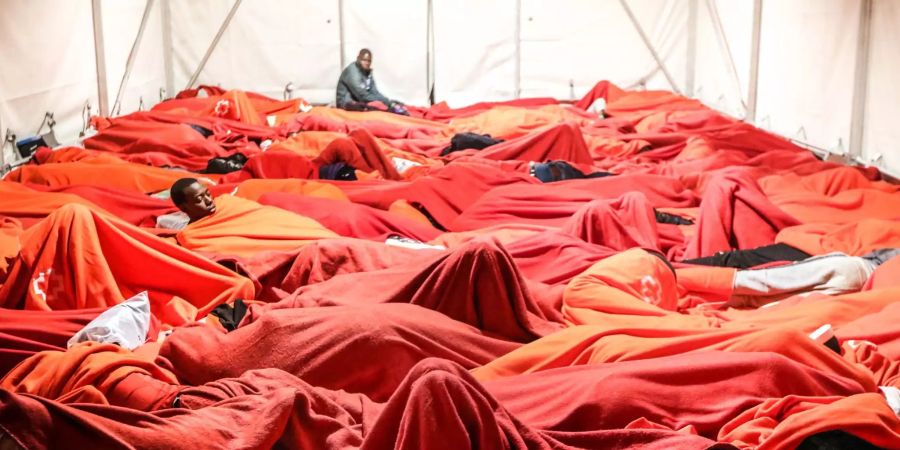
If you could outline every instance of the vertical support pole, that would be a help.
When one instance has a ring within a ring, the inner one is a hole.
[[[243,0],[236,0],[220,27],[216,35],[207,50],[198,66],[191,77],[185,89],[189,89],[194,85],[212,53],[218,44],[225,31],[228,27],[234,15],[241,4]]]
[[[427,9],[427,39],[426,43],[427,47],[426,74],[426,84],[429,103],[433,105],[435,99],[434,95],[435,73],[434,43],[433,0],[428,0]]]
[[[697,45],[698,9],[698,4],[699,0],[688,0],[687,36],[686,61],[686,79],[685,92],[687,96],[692,97],[695,95],[695,84]]]
[[[515,98],[520,98],[522,89],[521,85],[522,75],[521,40],[522,14],[522,0],[516,0],[516,17],[515,36],[514,34],[515,42]]]
[[[176,96],[174,78],[174,70],[172,20],[170,0],[162,0],[161,10],[163,49],[163,59],[165,74],[165,88],[167,96],[172,97]]]
[[[340,70],[344,69],[348,63],[347,62],[345,43],[344,9],[344,0],[338,0],[338,22],[339,28],[340,62]]]
[[[145,7],[140,25],[136,36],[127,59],[125,70],[116,95],[112,110],[114,114],[119,114],[121,109],[121,104],[122,96],[126,88],[142,39],[155,0],[146,0]]]
[[[753,15],[753,22],[751,46],[751,54],[748,95],[746,120],[752,123],[756,120],[758,93],[759,63],[763,0],[754,0]]]
[[[663,73],[673,91],[680,94],[681,91],[665,64],[637,19],[637,18],[628,4],[626,0],[620,0],[620,3],[640,36],[643,42],[660,69]]]
[[[92,0],[92,11],[95,51],[95,55],[98,90],[98,100],[99,112],[101,116],[107,116],[109,113],[107,75],[105,56],[105,50],[103,30],[102,7],[102,0]]]
[[[871,25],[873,14],[873,0],[861,0],[860,9],[859,27],[858,31],[854,79],[853,102],[852,106],[849,150],[850,156],[858,159],[862,153],[864,134],[864,123],[867,98],[868,94],[867,89],[871,35]]]

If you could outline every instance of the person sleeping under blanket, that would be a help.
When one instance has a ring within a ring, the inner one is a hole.
[[[49,311],[96,308],[112,306],[143,291],[147,291],[155,309],[155,314],[163,323],[176,325],[202,317],[219,304],[241,298],[249,298],[255,293],[251,281],[195,253],[112,216],[80,204],[71,204],[62,206],[18,236],[22,248],[12,261],[6,278],[0,286],[0,306],[5,308]]]
[[[194,178],[183,178],[175,182],[170,190],[171,199],[181,212],[161,219],[157,222],[162,227],[178,230],[176,237],[178,244],[191,250],[215,254],[247,257],[264,251],[293,250],[318,239],[340,237],[314,220],[279,208],[261,205],[252,201],[229,195],[222,195],[214,200],[208,189]]]
[[[530,162],[529,167],[529,174],[544,183],[549,183],[573,179],[596,178],[601,178],[609,176],[614,176],[615,174],[603,171],[586,174],[566,161],[559,160],[557,161],[549,161],[541,163]]]
[[[852,256],[837,252],[814,256],[786,244],[781,243],[754,249],[718,253],[713,256],[683,261],[692,264],[738,268],[733,277],[731,297],[726,305],[732,307],[759,307],[798,294],[818,293],[828,295],[837,295],[861,290],[877,267],[900,254],[900,249],[892,248],[879,249],[861,256]],[[754,269],[750,268],[781,261],[792,262],[784,265]]]

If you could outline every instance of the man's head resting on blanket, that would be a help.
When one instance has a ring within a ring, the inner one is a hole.
[[[172,186],[170,190],[170,197],[174,204],[189,217],[191,222],[195,222],[216,212],[216,206],[208,189],[193,178],[183,178],[176,181]]]

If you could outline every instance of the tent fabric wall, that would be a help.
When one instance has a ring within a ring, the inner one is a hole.
[[[746,113],[745,103],[748,95],[752,26],[752,1],[716,0],[697,0],[696,52],[694,67],[694,96],[712,107],[738,118],[744,118]],[[715,23],[716,18],[721,22],[721,36]],[[736,73],[732,73],[730,66],[732,58]]]
[[[3,135],[10,128],[20,139],[36,133],[46,112],[52,111],[57,122],[56,129],[60,136],[77,136],[83,125],[81,112],[87,102],[97,110],[97,77],[94,45],[91,0],[74,0],[63,2],[51,0],[5,0],[2,5],[3,10],[0,16],[0,58],[3,68],[0,72],[0,123]],[[6,162],[13,158],[8,152]]]
[[[165,66],[160,64],[163,59],[162,17],[160,5],[157,1],[151,10],[126,89],[122,94],[120,109],[123,113],[138,110],[142,99],[145,110],[160,101],[159,89],[165,85]],[[102,0],[102,14],[115,20],[103,20],[103,28],[108,82],[107,86],[110,109],[112,109],[126,66],[128,58],[142,19],[146,0]]]
[[[288,82],[293,82],[296,89],[292,94],[315,102],[333,102],[335,82],[340,72],[340,37],[338,7],[337,2],[262,0],[255,0],[242,3],[197,80],[197,84],[209,84],[254,91],[280,99]],[[174,90],[184,89],[211,43],[234,1],[230,0],[170,0],[173,53]]]
[[[446,101],[452,106],[457,107],[481,101],[498,101],[516,98],[517,58],[516,54],[517,0],[500,0],[489,2],[477,0],[460,0],[455,2],[435,1],[433,14],[435,47],[434,56],[435,84],[434,88],[436,99]]]
[[[820,0],[813,2],[801,0],[764,1],[760,56],[759,95],[756,118],[760,125],[787,137],[794,138],[824,149],[846,151],[849,142],[857,35],[859,20],[859,0]]]
[[[537,0],[522,0],[521,31],[521,96],[547,96],[565,99],[577,99],[586,92],[601,78],[626,86],[635,84],[645,77],[649,88],[672,89],[660,73],[656,73],[656,64],[619,1],[564,0],[553,2]],[[677,85],[684,86],[685,66],[675,62],[684,58],[686,3],[666,0],[641,0],[629,2],[631,8],[675,79]],[[598,24],[597,17],[603,18],[603,24]]]
[[[199,77],[198,83],[245,89],[280,98],[288,81],[296,87],[292,95],[317,103],[333,103],[335,81],[344,65],[351,62],[361,46],[373,49],[379,85],[388,96],[413,104],[426,104],[429,98],[428,72],[433,72],[434,99],[454,106],[532,96],[579,98],[597,81],[604,78],[625,86],[645,85],[648,89],[671,89],[618,0],[497,0],[485,3],[472,0],[390,0],[375,2],[360,0],[255,0],[243,2]],[[849,149],[861,0],[765,0],[763,4],[756,125],[819,148],[846,153]],[[0,124],[22,137],[34,134],[46,110],[55,112],[58,137],[73,142],[82,126],[81,109],[89,102],[97,113],[97,79],[90,0],[6,0],[0,22],[0,58],[10,66],[29,68],[0,72]],[[693,96],[735,117],[744,118],[749,85],[753,0],[626,0],[681,90],[693,86]],[[147,108],[159,100],[160,87],[170,96],[185,87],[235,0],[156,0],[121,107],[122,114],[136,110],[142,98]],[[889,0],[874,0],[861,159],[878,161],[880,169],[900,175],[900,152],[894,150],[894,115],[900,90],[895,84],[896,37],[900,8]],[[146,0],[102,0],[107,92],[112,107]],[[435,42],[429,62],[428,40]],[[427,26],[430,3],[432,28]]]
[[[900,177],[900,150],[897,145],[900,140],[900,129],[897,125],[897,117],[900,117],[900,69],[896,66],[900,58],[900,48],[897,44],[900,40],[900,4],[892,0],[876,0],[873,4],[871,37],[865,115],[862,152],[862,158],[866,161],[880,162],[879,167],[886,169],[893,176]]]

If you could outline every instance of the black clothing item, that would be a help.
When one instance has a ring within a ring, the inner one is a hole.
[[[357,178],[354,167],[342,162],[331,164],[319,167],[319,179],[348,181],[355,181]]]
[[[669,268],[673,275],[677,278],[677,272],[675,268],[664,254],[658,251],[649,249],[645,249],[646,252],[656,257],[662,261]]]
[[[535,163],[531,165],[530,174],[545,183],[561,181],[572,179],[599,178],[615,175],[608,172],[597,172],[589,174],[585,174],[565,161],[550,161],[543,163]]]
[[[655,214],[657,223],[665,224],[686,225],[691,225],[695,223],[692,220],[675,215],[659,211],[654,209]]]
[[[782,261],[790,261],[792,262],[804,260],[813,256],[801,250],[786,244],[781,243],[747,250],[738,250],[727,252],[720,252],[710,256],[687,260],[681,262],[699,265],[725,267],[745,269],[768,263]]]
[[[900,256],[900,249],[896,248],[882,248],[861,256],[864,259],[877,266],[882,264],[895,257]]]
[[[493,138],[488,134],[481,134],[466,132],[454,135],[449,146],[444,149],[439,156],[445,156],[453,152],[468,149],[475,149],[480,150],[504,141],[502,140]]]
[[[598,178],[602,178],[610,176],[614,176],[615,174],[610,172],[606,172],[600,171],[602,172],[596,172],[590,173],[585,175],[585,178],[590,179]]]
[[[797,448],[797,450],[886,450],[881,447],[876,446],[856,436],[841,430],[830,430],[807,437]]]
[[[417,202],[410,202],[410,205],[423,214],[427,218],[434,228],[444,232],[448,232],[449,230],[440,224],[422,204]]]
[[[214,174],[226,174],[240,170],[248,160],[246,156],[240,153],[236,153],[226,157],[216,157],[209,160],[206,169],[201,173]]]
[[[378,110],[377,108],[371,107],[368,104],[361,102],[350,101],[343,104],[341,108],[348,111],[367,111]]]
[[[832,350],[836,353],[840,355],[841,353],[840,343],[836,336],[832,336],[823,344],[827,347]]]
[[[190,127],[202,135],[203,135],[204,138],[208,138],[209,136],[214,135],[212,131],[206,128],[193,124],[189,124]]]
[[[229,332],[233,331],[237,328],[247,312],[247,306],[242,299],[237,299],[234,303],[233,307],[227,304],[220,305],[213,309],[210,313],[218,318],[221,325]]]

